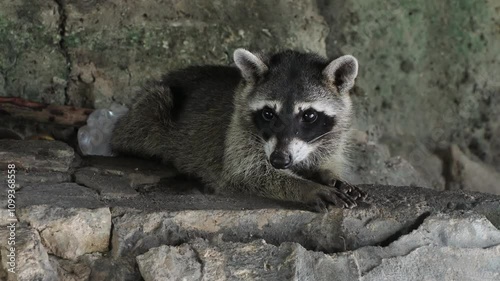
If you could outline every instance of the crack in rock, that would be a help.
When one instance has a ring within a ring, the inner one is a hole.
[[[71,57],[69,53],[65,39],[66,37],[66,31],[67,17],[65,0],[54,0],[58,7],[59,17],[60,17],[59,22],[59,36],[60,34],[59,47],[61,52],[65,58],[66,62],[66,68],[67,72],[66,81],[66,85],[64,86],[65,104],[68,104],[70,101],[68,93],[69,83],[69,78],[71,74],[72,68],[72,64]]]
[[[416,218],[414,222],[402,228],[389,237],[385,240],[379,243],[379,246],[384,247],[385,247],[396,241],[401,237],[408,234],[417,229],[424,223],[425,219],[429,217],[432,214],[429,212],[424,212]]]

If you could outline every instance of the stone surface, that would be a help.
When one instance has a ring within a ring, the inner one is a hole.
[[[112,175],[101,174],[98,170],[90,168],[82,168],[75,172],[75,182],[90,188],[97,191],[102,199],[107,200],[115,198],[130,198],[138,196],[139,194],[129,183],[128,179],[126,177],[118,175]]]
[[[310,213],[304,206],[251,197],[233,197],[202,194],[199,184],[171,179],[172,174],[157,170],[148,172],[141,163],[127,166],[127,161],[89,160],[75,177],[79,183],[64,183],[73,172],[69,154],[57,155],[66,150],[57,143],[13,143],[20,170],[18,184],[18,280],[125,280],[152,279],[169,274],[196,273],[199,264],[201,277],[252,279],[273,279],[352,280],[500,280],[499,257],[500,198],[496,196],[460,190],[467,189],[498,193],[498,172],[500,168],[500,86],[498,78],[500,38],[498,29],[499,1],[432,0],[338,1],[208,1],[191,0],[183,1],[38,1],[13,0],[0,2],[0,96],[18,96],[37,101],[93,107],[109,106],[112,101],[130,103],[133,94],[144,81],[172,69],[193,64],[211,63],[228,64],[235,47],[255,49],[293,48],[316,51],[333,57],[347,53],[355,54],[361,66],[353,96],[357,113],[356,127],[372,134],[374,146],[366,146],[358,158],[357,175],[362,181],[378,184],[362,186],[370,195],[368,203],[352,210],[333,210],[326,214]],[[80,248],[92,235],[71,236],[68,230],[94,224],[91,220],[78,220],[80,216],[90,219],[97,215],[108,232],[101,231],[100,253],[82,253],[97,250],[93,246]],[[5,279],[5,244],[1,244],[1,280]],[[7,164],[4,142],[0,142],[0,168]],[[38,149],[38,145],[56,147],[56,155]],[[440,192],[414,187],[410,185],[454,190]],[[68,238],[76,242],[68,247],[61,246]],[[49,233],[58,233],[64,238],[52,239]],[[451,150],[449,158],[443,157],[442,150]],[[48,251],[73,260],[47,255]],[[3,242],[6,230],[2,227],[0,237]],[[380,184],[406,185],[394,187]]]
[[[127,281],[131,281],[142,280],[137,268],[134,258],[115,260],[105,256],[100,253],[85,254],[76,261],[65,260],[54,256],[50,256],[50,261],[52,265],[57,271],[58,277],[60,281],[72,280],[77,281],[92,280]]]
[[[448,171],[450,176],[449,187],[451,189],[462,189],[496,194],[500,195],[500,173],[488,166],[480,162],[472,160],[463,153],[457,145],[452,145],[449,151],[450,170]]]
[[[198,254],[189,245],[185,245],[177,247],[162,246],[150,249],[149,251],[142,255],[137,256],[137,261],[141,274],[145,281],[162,280],[174,280],[179,278],[183,278],[186,280],[200,280],[202,276],[202,265],[199,261]]]
[[[299,211],[267,210],[241,211],[220,211],[216,210],[208,211],[201,210],[199,211],[185,211],[169,213],[159,213],[126,215],[113,219],[112,252],[113,257],[142,254],[149,248],[165,244],[178,244],[188,241],[193,237],[211,238],[220,236],[229,241],[251,241],[257,238],[263,238],[270,243],[280,243],[284,241],[295,241],[319,250],[332,250],[342,248],[343,244],[338,240],[340,223],[334,221],[340,219],[341,215],[337,213],[333,213],[329,216],[321,220],[321,216],[310,212]],[[320,221],[322,226],[318,227]],[[202,224],[197,223],[201,220]]]
[[[286,241],[299,243],[308,249],[330,252],[350,250],[369,245],[387,244],[397,237],[410,232],[432,213],[447,212],[466,209],[475,211],[488,217],[496,226],[500,226],[500,202],[498,198],[491,200],[479,193],[443,193],[438,197],[436,191],[420,188],[398,187],[364,186],[370,197],[368,204],[351,210],[334,210],[327,214],[317,214],[306,211],[275,209],[277,206],[256,203],[252,209],[236,211],[230,209],[238,206],[237,202],[224,206],[220,205],[223,201],[212,200],[198,201],[200,210],[173,211],[154,212],[146,214],[129,212],[113,219],[112,252],[113,257],[141,254],[151,247],[156,247],[162,244],[178,244],[188,241],[192,236],[210,238],[221,236],[226,241],[248,242],[257,238],[263,238],[269,243],[277,245]],[[186,200],[186,198],[169,195],[164,198],[164,209],[174,205],[176,201]],[[240,201],[249,202],[251,198],[245,198]],[[215,210],[211,210],[214,205],[218,206]],[[192,196],[193,199],[203,195]],[[203,220],[203,224],[196,223]]]
[[[67,259],[74,260],[83,254],[95,252],[103,252],[108,250],[108,243],[110,239],[111,223],[111,214],[108,208],[88,209],[62,208],[45,205],[39,205],[23,208],[18,211],[18,216],[21,221],[27,222],[40,233],[41,239],[48,252],[57,256]]]
[[[67,182],[71,182],[71,174],[68,172],[41,172],[21,171],[17,171],[16,174],[15,189],[19,190],[23,187],[28,186],[34,184],[54,184]],[[0,171],[0,175],[4,178],[7,178],[8,173],[5,169],[4,171]],[[4,182],[0,182],[0,188],[6,188],[7,184]]]
[[[64,143],[56,141],[29,141],[21,140],[17,141],[11,140],[0,140],[0,170],[7,170],[7,164],[15,164],[17,170],[45,172],[66,172],[70,168],[75,156],[75,152],[71,147]]]
[[[351,153],[352,177],[351,182],[354,184],[374,184],[400,186],[409,186],[432,187],[431,183],[407,161],[398,156],[391,157],[389,149],[386,145],[379,144],[372,142],[366,142],[364,143],[359,143],[351,149]]]
[[[8,268],[7,259],[8,250],[7,243],[1,243],[0,247],[1,257],[1,263],[0,276],[6,277],[8,281],[14,280],[23,281],[39,280],[44,281],[51,281],[56,279],[56,272],[49,261],[49,257],[45,248],[37,231],[31,228],[25,223],[17,225],[15,245],[16,251],[15,268],[16,266],[15,274],[6,272]],[[0,230],[0,237],[1,241],[6,241],[9,234],[8,229],[3,226]]]
[[[498,173],[500,169],[500,85],[498,81],[500,38],[498,28],[500,8],[498,1],[445,0],[438,3],[431,0],[409,1],[386,0],[382,1],[340,0],[300,1],[278,0],[271,3],[264,0],[237,2],[226,0],[211,1],[189,0],[179,2],[158,0],[132,1],[40,1],[13,0],[0,3],[0,67],[0,96],[18,96],[39,101],[90,107],[104,107],[116,102],[130,104],[133,95],[146,80],[157,78],[164,72],[189,65],[209,63],[231,64],[231,53],[237,47],[270,50],[289,48],[314,51],[333,57],[348,53],[355,55],[360,63],[360,70],[353,96],[357,115],[356,127],[364,131],[377,126],[379,143],[387,145],[391,155],[407,160],[435,189],[444,190],[442,171],[447,169],[436,152],[456,143],[468,158],[491,167]],[[404,161],[395,165],[407,170],[408,166]],[[473,186],[482,184],[475,179]]]
[[[106,206],[101,202],[97,193],[87,188],[74,183],[63,183],[59,184],[44,184],[32,185],[22,188],[17,194],[17,208],[27,208],[31,206],[46,205],[55,206],[65,208],[97,208]]]
[[[399,156],[413,166],[433,188],[441,190],[453,183],[445,183],[441,172],[450,168],[438,152],[456,143],[467,157],[500,173],[500,84],[497,78],[500,67],[498,50],[500,46],[498,23],[500,8],[498,1],[445,0],[438,3],[431,0],[410,1],[314,0],[300,1],[278,0],[271,3],[264,0],[237,2],[226,0],[211,1],[189,0],[179,2],[158,0],[132,1],[40,1],[12,0],[0,3],[0,67],[0,96],[18,96],[39,101],[90,107],[107,107],[113,102],[129,104],[134,94],[146,80],[158,78],[164,72],[194,64],[228,64],[232,62],[231,53],[237,47],[268,50],[291,48],[314,51],[333,57],[348,53],[355,55],[361,64],[357,85],[352,94],[357,117],[355,127],[364,131],[377,126],[377,143],[388,145],[391,156]],[[411,171],[407,162],[393,159],[391,169],[395,171]],[[388,182],[400,180],[381,175],[376,180]],[[479,177],[465,187],[482,185]],[[24,136],[25,130],[14,130]],[[496,193],[500,187],[493,187]],[[451,11],[443,14],[441,10]]]
[[[1,204],[2,202],[2,208],[0,208],[0,216],[1,220],[0,221],[0,227],[3,227],[8,225],[12,222],[16,222],[17,220],[17,216],[16,218],[15,213],[10,212],[7,208],[7,204],[5,200],[7,199],[3,198],[2,199]]]
[[[173,280],[177,279],[200,280],[331,280],[334,275],[336,280],[401,280],[496,280],[500,275],[500,232],[485,217],[462,215],[438,215],[427,218],[424,223],[411,233],[400,238],[386,247],[364,247],[354,251],[336,254],[330,256],[319,252],[308,251],[297,243],[284,243],[278,246],[267,244],[263,239],[247,243],[234,243],[217,240],[210,242],[200,239],[178,246],[162,246],[151,249],[146,253],[137,257],[139,268],[145,280]]]
[[[467,157],[475,156],[480,160],[500,171],[500,81],[497,77],[500,69],[500,32],[498,28],[500,11],[500,2],[492,0],[486,1],[446,0],[437,2],[432,0],[406,1],[392,0],[376,1],[355,0],[341,1],[319,0],[318,5],[331,30],[326,40],[327,54],[333,57],[343,54],[351,54],[358,58],[360,66],[359,76],[356,80],[357,87],[352,94],[357,114],[356,128],[367,130],[375,126],[379,127],[381,142],[388,145],[393,155],[399,155],[406,159],[418,170],[424,171],[427,164],[420,155],[420,150],[429,151],[445,148],[452,143],[458,144],[464,152],[467,147]],[[473,185],[481,185],[480,180]]]
[[[448,169],[448,163],[443,157],[443,155],[432,151],[424,146],[421,145],[416,149],[411,152],[407,157],[408,161],[419,174],[430,184],[428,187],[438,190],[446,190],[449,179],[445,177],[445,170]],[[395,153],[407,154],[404,152],[395,152]]]
[[[35,0],[31,1],[21,0],[13,0],[9,1],[1,1],[0,7],[0,96],[17,96],[36,101],[50,103],[64,104],[66,98],[65,94],[66,80],[69,74],[67,62],[64,52],[60,46],[61,36],[60,38],[62,16],[56,1]]]
[[[61,259],[54,256],[50,256],[49,259],[52,266],[56,270],[57,274],[58,280],[79,281],[88,280],[92,270],[87,264]]]
[[[345,264],[355,265],[342,270],[346,277],[342,280],[353,280],[361,277],[365,280],[379,280],[387,278],[391,280],[496,280],[500,275],[500,231],[496,228],[486,219],[472,215],[439,215],[430,217],[417,229],[411,233],[402,237],[386,247],[365,247],[352,252],[336,254],[332,256]]]
[[[39,277],[48,280],[160,280],[181,278],[208,280],[227,278],[274,280],[276,276],[286,280],[310,278],[314,280],[331,280],[331,275],[340,280],[382,280],[387,272],[401,280],[407,274],[434,279],[448,279],[459,280],[467,272],[469,279],[496,279],[498,271],[500,212],[500,196],[460,190],[443,191],[407,186],[360,185],[368,194],[368,199],[356,208],[348,210],[333,208],[326,213],[309,212],[307,206],[239,194],[231,195],[217,195],[206,193],[200,182],[184,180],[171,169],[156,162],[127,158],[90,157],[72,163],[66,172],[56,173],[71,175],[69,183],[41,183],[51,172],[37,172],[30,175],[16,192],[16,211],[18,228],[22,236],[30,232],[30,249],[17,263],[34,265],[22,270],[27,281]],[[383,145],[375,145],[373,152],[364,154],[366,167],[374,168],[392,158]],[[392,173],[402,173],[409,167],[399,166]],[[381,180],[397,180],[389,172]],[[4,268],[0,273],[0,277],[5,279],[7,275]],[[39,142],[40,147],[46,146],[46,142]],[[436,268],[435,264],[446,265]]]
[[[314,1],[310,0],[297,2],[281,0],[272,3],[262,0],[254,0],[242,2],[223,0],[212,2],[193,0],[178,2],[154,0],[146,1],[132,1],[115,0],[109,1],[67,2],[64,8],[66,16],[65,44],[71,60],[71,76],[69,80],[69,97],[72,104],[101,107],[108,106],[113,100],[128,103],[135,92],[147,79],[157,78],[166,71],[192,64],[214,63],[227,64],[232,62],[231,55],[236,48],[242,46],[254,49],[271,49],[289,47],[325,53],[324,43],[327,29]]]
[[[457,249],[453,247],[436,247],[431,245],[418,248],[407,255],[403,257],[395,257],[387,258],[379,267],[367,272],[364,276],[363,280],[379,280],[387,278],[391,278],[390,280],[451,280],[475,280],[479,281],[484,280],[497,280],[500,276],[500,269],[498,265],[500,261],[500,247],[498,246],[486,249]]]
[[[86,255],[83,260],[92,268],[92,271],[89,280],[99,280],[122,281],[130,281],[141,280],[140,274],[138,270],[135,258],[131,257],[131,258],[114,259],[109,257],[102,257],[94,255],[90,256]]]
[[[142,188],[146,188],[149,186],[153,186],[159,183],[164,179],[174,177],[177,173],[174,169],[161,164],[157,162],[137,158],[123,157],[102,157],[95,156],[91,157],[86,157],[83,164],[86,168],[80,176],[77,173],[76,177],[83,181],[86,174],[88,176],[90,170],[94,171],[96,175],[105,176],[117,176],[122,177],[123,183],[127,183],[129,187],[135,189]],[[98,184],[102,186],[106,184]],[[97,186],[91,188],[98,188]],[[107,180],[104,177],[103,180]]]
[[[278,247],[266,243],[262,240],[246,243],[232,243],[217,241],[212,243],[199,239],[190,243],[175,247],[164,246],[153,249],[137,258],[141,272],[145,280],[160,280],[164,277],[170,277],[164,280],[205,280],[330,280],[335,272],[333,268],[329,268],[332,264],[332,259],[323,253],[315,252],[309,252],[296,243],[284,243]]]

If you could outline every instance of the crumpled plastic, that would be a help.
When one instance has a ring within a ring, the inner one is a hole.
[[[87,120],[87,125],[79,128],[77,137],[79,146],[82,153],[86,155],[113,156],[110,143],[113,130],[115,125],[120,118],[128,112],[128,108],[113,102],[110,108],[98,109],[90,114]]]

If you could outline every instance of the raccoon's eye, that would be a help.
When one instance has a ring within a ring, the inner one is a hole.
[[[317,120],[318,115],[316,111],[312,109],[308,109],[303,113],[302,118],[303,121],[308,123],[312,123]]]
[[[274,113],[271,109],[267,108],[264,108],[262,111],[262,115],[263,119],[267,121],[271,121],[274,117]]]

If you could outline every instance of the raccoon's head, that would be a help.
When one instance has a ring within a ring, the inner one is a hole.
[[[234,53],[234,60],[245,82],[242,89],[239,93],[239,106],[244,108],[246,123],[253,136],[256,136],[263,145],[262,148],[272,166],[277,169],[289,169],[294,167],[307,166],[317,162],[323,158],[334,154],[344,147],[345,137],[350,124],[351,102],[348,92],[352,87],[358,71],[358,62],[353,56],[348,55],[329,61],[320,56],[292,51],[285,51],[267,57],[255,54],[243,49],[237,49]]]

